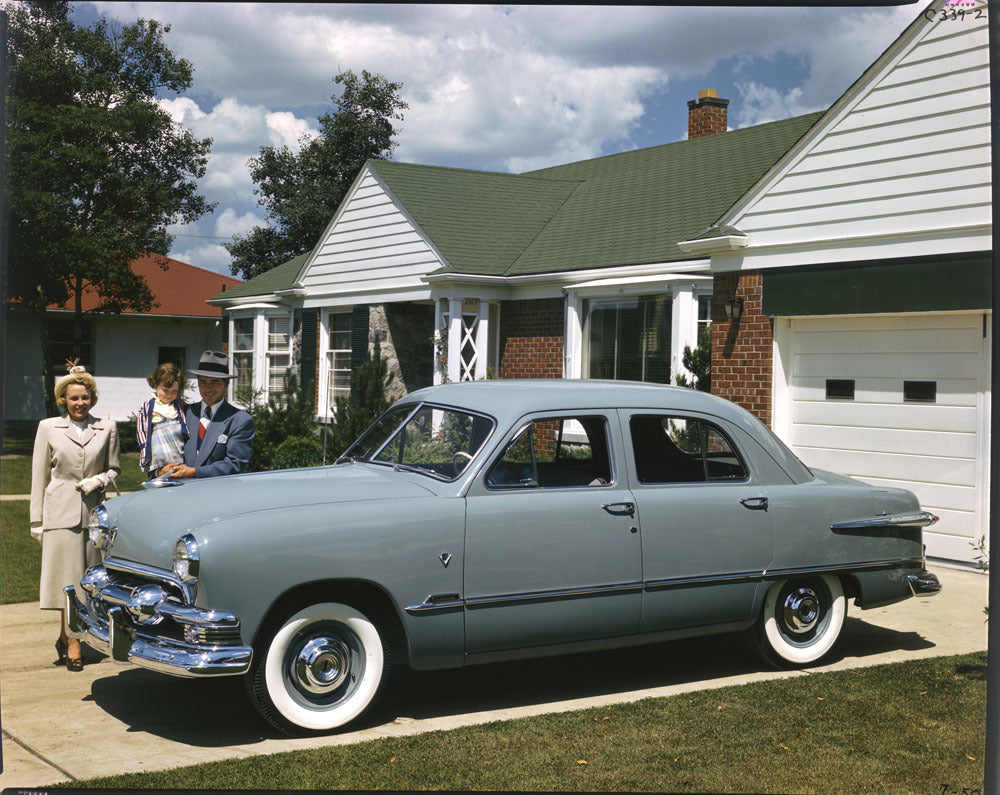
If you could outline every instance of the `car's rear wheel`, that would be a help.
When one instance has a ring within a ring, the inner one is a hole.
[[[776,667],[783,668],[802,666],[816,662],[830,651],[839,637],[846,613],[846,602],[840,579],[832,575],[791,577],[774,583],[766,594],[761,615],[748,634],[751,646],[763,660]]]
[[[340,603],[322,602],[299,609],[287,617],[259,645],[248,676],[248,689],[254,705],[271,724],[285,732],[295,734],[328,731],[342,727],[362,716],[373,704],[386,685],[390,668],[389,651],[385,636],[371,619],[355,607]]]

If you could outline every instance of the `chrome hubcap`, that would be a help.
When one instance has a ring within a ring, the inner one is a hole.
[[[816,626],[820,616],[820,601],[816,593],[813,589],[801,585],[787,594],[781,607],[784,625],[791,633],[800,634],[808,632]]]
[[[315,695],[325,695],[337,689],[350,675],[350,652],[347,646],[338,639],[325,636],[318,636],[311,639],[301,647],[293,663],[295,681],[305,692]]]

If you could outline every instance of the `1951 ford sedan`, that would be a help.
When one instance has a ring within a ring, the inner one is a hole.
[[[90,532],[104,559],[66,592],[71,633],[115,659],[181,677],[243,675],[251,701],[268,721],[287,732],[332,730],[360,717],[385,687],[393,661],[427,670],[742,630],[763,659],[778,666],[807,666],[827,654],[839,636],[849,597],[862,609],[937,592],[940,583],[924,568],[922,528],[936,521],[907,490],[879,488],[803,465],[759,420],[725,400],[693,390],[633,383],[559,380],[463,382],[415,391],[392,406],[332,466],[215,478],[120,496],[93,511]]]

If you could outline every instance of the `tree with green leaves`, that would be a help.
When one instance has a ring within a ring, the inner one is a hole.
[[[47,413],[56,414],[46,308],[72,301],[77,319],[74,354],[79,356],[83,292],[92,290],[99,298],[98,312],[148,311],[153,299],[146,283],[131,270],[131,263],[145,252],[165,254],[171,242],[167,225],[191,222],[212,209],[197,192],[197,180],[205,174],[211,139],[199,140],[175,123],[156,99],[164,93],[181,93],[192,85],[192,65],[175,57],[163,40],[170,28],[150,19],[123,26],[102,18],[86,28],[73,23],[67,1],[10,5],[7,62],[5,190],[9,241],[8,299],[35,314],[40,321]]]
[[[402,84],[389,81],[382,76],[363,71],[360,78],[352,71],[348,70],[337,75],[333,81],[343,87],[339,97],[331,97],[335,110],[319,117],[320,133],[315,137],[303,136],[297,153],[286,146],[265,146],[250,162],[251,176],[258,187],[254,190],[271,221],[270,227],[256,227],[246,235],[234,235],[233,243],[225,244],[232,258],[231,273],[249,279],[312,249],[322,234],[367,159],[388,159],[395,147],[393,121],[403,119],[401,111],[409,106],[398,97]]]
[[[699,329],[697,348],[693,349],[689,346],[684,347],[682,358],[683,365],[692,375],[692,383],[688,382],[686,375],[679,373],[675,375],[675,383],[680,386],[693,388],[700,391],[710,392],[711,370],[711,359],[712,337],[710,324],[704,324]]]

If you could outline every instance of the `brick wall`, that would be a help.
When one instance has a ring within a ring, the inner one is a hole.
[[[761,314],[762,278],[760,271],[715,274],[713,286],[711,392],[729,400],[747,409],[770,427],[772,418],[773,329],[771,320]],[[744,301],[742,316],[738,322],[726,318],[724,304],[734,297],[742,297]]]
[[[688,101],[689,113],[688,139],[694,139],[727,131],[727,120],[729,100],[718,98],[714,90],[704,90],[699,93],[699,99]]]
[[[498,374],[500,378],[561,378],[563,374],[564,334],[564,300],[560,298],[550,299],[510,301],[501,303],[500,316],[500,358]]]

